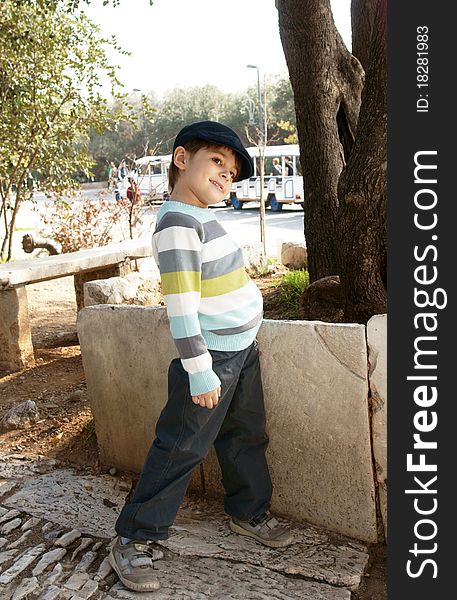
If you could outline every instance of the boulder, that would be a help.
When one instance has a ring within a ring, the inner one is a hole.
[[[260,274],[264,272],[266,268],[266,258],[263,249],[263,245],[260,243],[254,243],[252,244],[246,244],[242,246],[243,255],[244,259],[245,267],[250,276],[255,276]]]
[[[282,242],[280,248],[280,263],[285,266],[291,269],[300,269],[307,268],[307,250],[304,244],[288,242]]]
[[[1,422],[1,429],[4,431],[16,429],[23,429],[29,427],[30,425],[38,420],[39,416],[38,410],[35,402],[30,399],[12,407],[4,416]]]
[[[344,315],[344,308],[340,280],[339,276],[328,276],[315,281],[306,288],[300,299],[299,306],[299,318],[305,320],[317,320],[334,323],[342,322]]]
[[[132,272],[123,277],[115,277],[91,281],[84,284],[84,306],[88,306],[100,304],[124,304],[146,306],[150,306],[159,304],[161,300],[160,287],[160,282],[158,278],[149,274],[141,274],[137,272]]]

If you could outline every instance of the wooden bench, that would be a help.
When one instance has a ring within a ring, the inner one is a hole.
[[[0,265],[0,373],[16,371],[34,365],[35,359],[32,345],[26,285],[72,275],[74,275],[77,306],[78,310],[83,306],[83,284],[88,281],[124,275],[133,270],[131,261],[152,256],[151,239],[138,239],[76,252],[27,260],[23,260]],[[52,306],[52,297],[49,304]]]

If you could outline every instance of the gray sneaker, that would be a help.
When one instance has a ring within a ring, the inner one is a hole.
[[[126,544],[121,544],[118,536],[112,545],[109,557],[109,561],[112,567],[125,587],[138,592],[150,591],[159,589],[160,585],[159,581],[156,577],[153,562],[163,557],[163,552],[143,541],[134,540]]]
[[[231,517],[230,528],[233,532],[253,538],[264,545],[275,548],[290,546],[294,540],[292,535],[287,528],[280,525],[276,519],[268,511],[247,521],[243,521],[235,517]]]

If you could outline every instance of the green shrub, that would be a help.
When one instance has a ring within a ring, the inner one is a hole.
[[[300,297],[309,284],[309,272],[305,269],[300,269],[298,270],[291,270],[282,277],[277,283],[278,297],[279,302],[284,312],[284,318],[293,319],[298,319],[298,309]]]

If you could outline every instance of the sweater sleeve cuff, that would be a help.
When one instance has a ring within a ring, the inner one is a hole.
[[[212,369],[208,369],[208,370],[201,372],[189,374],[190,391],[192,396],[204,394],[213,390],[221,386],[221,382],[218,376]]]

